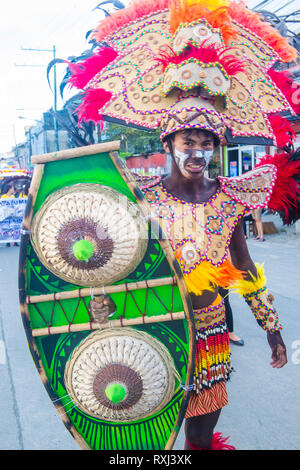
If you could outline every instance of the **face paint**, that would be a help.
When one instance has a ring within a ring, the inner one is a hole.
[[[174,157],[178,167],[183,175],[184,176],[188,178],[192,177],[191,176],[189,172],[185,169],[185,163],[188,158],[192,157],[195,159],[197,158],[206,160],[205,161],[205,166],[204,170],[206,170],[211,159],[213,155],[213,150],[188,149],[187,149],[183,152],[179,151],[175,146],[174,153]]]

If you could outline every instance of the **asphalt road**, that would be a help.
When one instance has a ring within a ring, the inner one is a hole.
[[[231,436],[230,443],[242,450],[300,449],[300,235],[283,234],[268,236],[264,244],[249,239],[248,245],[253,260],[260,262],[265,261],[265,271],[267,276],[269,289],[275,296],[275,303],[284,327],[283,335],[288,351],[289,362],[283,369],[275,370],[270,366],[270,351],[264,331],[258,327],[248,306],[235,294],[229,295],[234,315],[234,324],[236,333],[245,339],[245,347],[232,346],[232,363],[235,370],[228,385],[230,403],[223,409],[216,430]],[[32,361],[28,348],[19,310],[17,287],[18,247],[0,247],[0,438],[0,450],[79,450],[77,445],[62,423],[50,401]],[[174,448],[179,450],[183,449],[184,441],[183,431],[181,430]]]

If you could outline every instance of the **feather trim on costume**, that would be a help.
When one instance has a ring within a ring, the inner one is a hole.
[[[257,273],[256,277],[249,271],[247,272],[251,275],[252,280],[241,279],[234,283],[230,288],[232,291],[238,293],[242,297],[245,295],[250,294],[259,290],[266,286],[266,279],[264,271],[264,263],[260,264],[255,262]]]
[[[201,62],[209,64],[210,63],[219,63],[224,69],[227,74],[231,76],[244,71],[246,64],[245,62],[238,59],[233,55],[223,55],[232,48],[226,48],[213,44],[204,44],[198,47],[196,47],[190,44],[188,49],[186,49],[181,54],[177,55],[170,46],[170,53],[163,51],[162,50],[157,59],[162,65],[163,71],[171,64],[179,64],[188,59],[194,58]]]
[[[261,159],[259,163],[255,168],[268,164],[276,165],[277,170],[277,177],[268,206],[272,210],[279,213],[284,223],[289,224],[295,222],[300,216],[300,149],[290,155],[286,153],[275,154],[274,156],[268,155]]]
[[[296,49],[291,46],[286,38],[282,37],[280,33],[267,23],[263,19],[262,15],[251,11],[245,7],[244,3],[236,1],[232,1],[229,5],[229,13],[230,17],[242,26],[247,28],[263,40],[277,52],[283,62],[289,62],[297,60],[298,56]]]
[[[187,0],[171,0],[170,7],[170,29],[172,34],[174,34],[181,23],[189,23],[203,18],[207,20],[212,27],[220,30],[225,44],[228,44],[237,37],[237,33],[231,21],[228,11],[227,5],[224,5],[225,2],[221,2],[222,7],[220,4],[207,1],[195,2],[190,2]],[[214,10],[210,12],[210,8]]]
[[[106,47],[101,49],[95,54],[84,61],[80,62],[76,64],[68,63],[69,68],[72,73],[72,75],[68,82],[73,86],[79,89],[83,89],[92,78],[114,60],[115,60],[118,54],[114,49],[109,47]]]
[[[281,91],[288,101],[290,105],[297,114],[300,114],[300,85],[295,81],[294,81],[292,77],[288,71],[283,71],[279,72],[272,69],[268,70],[268,74],[271,79]]]
[[[230,436],[224,437],[223,437],[222,433],[215,433],[214,432],[211,446],[211,450],[236,450],[236,448],[228,443]]]
[[[225,260],[219,267],[212,265],[209,261],[204,261],[193,269],[190,273],[187,274],[183,273],[186,285],[189,291],[197,295],[201,295],[205,290],[214,291],[217,286],[227,288],[234,283],[243,279],[243,272],[235,268],[229,260]],[[181,254],[181,250],[177,250],[176,255],[177,258],[180,262]]]
[[[268,118],[269,121],[276,139],[276,143],[278,147],[284,149],[284,148],[292,146],[296,138],[296,135],[289,121],[281,116],[276,114],[272,115],[269,115]]]
[[[123,11],[123,9],[116,12],[113,15],[106,18],[100,22],[95,31],[93,37],[99,42],[118,31],[120,28],[129,26],[129,24],[146,16],[163,10],[167,9],[169,4],[169,0],[147,0],[147,2],[141,2],[141,0],[134,0]]]
[[[78,112],[78,125],[80,126],[82,121],[86,122],[91,121],[95,123],[100,122],[101,128],[103,125],[103,118],[99,112],[104,105],[110,100],[112,95],[111,92],[107,91],[103,89],[88,89],[84,94],[85,96],[83,101],[74,112]]]

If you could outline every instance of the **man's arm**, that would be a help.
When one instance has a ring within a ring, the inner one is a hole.
[[[257,276],[257,269],[250,256],[247,245],[245,237],[243,230],[242,219],[240,219],[232,235],[231,242],[229,248],[231,259],[234,266],[238,269],[247,273],[245,278],[248,280],[251,280],[251,275],[249,274],[249,270],[253,276]]]
[[[233,265],[238,269],[245,272],[244,277],[245,281],[250,281],[257,277],[257,269],[250,256],[243,230],[242,221],[240,219],[233,233],[229,249]],[[272,353],[271,357],[272,359],[271,366],[274,368],[282,368],[287,362],[286,348],[283,341],[279,330],[270,332],[266,326],[268,342],[271,348]],[[252,304],[250,300],[251,296],[245,296],[245,298],[252,310]],[[258,323],[262,325],[263,323],[255,314]],[[262,308],[261,310],[265,316],[265,312]],[[264,324],[265,325],[269,324],[266,320]],[[258,298],[256,296],[255,302]],[[257,312],[260,312],[259,308]],[[270,317],[268,319],[270,322]]]

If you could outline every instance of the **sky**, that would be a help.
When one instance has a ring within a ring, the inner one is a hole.
[[[1,7],[0,24],[0,37],[1,41],[0,54],[1,69],[0,74],[0,153],[9,152],[15,144],[25,141],[24,126],[32,125],[42,117],[42,113],[54,106],[54,96],[48,84],[46,76],[46,67],[53,57],[52,49],[55,44],[57,58],[67,59],[71,55],[77,56],[90,47],[85,38],[86,32],[94,28],[104,17],[104,13],[99,10],[92,10],[101,2],[96,0],[51,0],[46,2],[39,0],[13,0],[5,2]],[[279,12],[294,11],[299,7],[298,0],[265,0],[263,8],[274,11],[284,5],[284,9]],[[64,64],[57,64],[57,79],[58,85],[66,70]],[[249,7],[254,7],[259,4],[259,0],[249,0]],[[49,52],[26,51],[22,49],[49,49]],[[58,97],[58,110],[63,106],[62,100]],[[129,0],[122,0],[123,4],[128,4]],[[72,95],[66,93],[65,99]]]
[[[24,141],[24,126],[35,124],[35,120],[39,120],[44,112],[54,105],[54,96],[47,82],[46,71],[47,65],[53,58],[52,48],[55,44],[57,57],[64,59],[72,55],[79,55],[90,46],[85,38],[86,32],[94,28],[104,17],[104,13],[99,10],[91,11],[101,2],[96,0],[52,0],[48,1],[34,0],[11,0],[1,5],[0,26],[1,45],[0,50],[0,104],[1,108],[0,119],[0,153],[7,152],[16,144]],[[62,64],[57,64],[57,79],[58,85],[67,68]],[[51,52],[25,51],[21,48],[42,49],[47,49]],[[58,109],[62,108],[63,102],[58,98]]]

